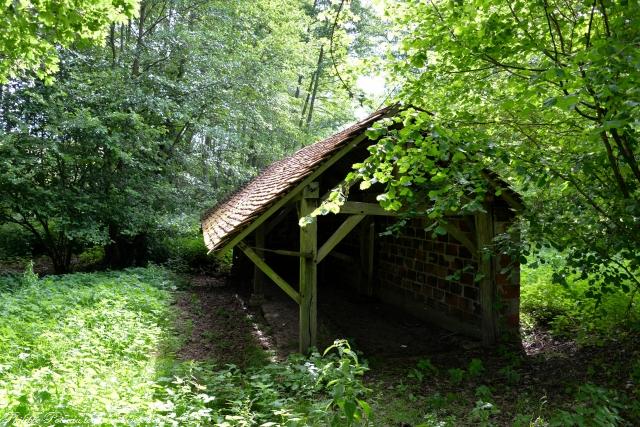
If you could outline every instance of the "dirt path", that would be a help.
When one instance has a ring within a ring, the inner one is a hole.
[[[262,330],[256,319],[256,314],[248,310],[243,301],[234,290],[226,285],[224,279],[204,276],[194,276],[189,279],[192,285],[189,289],[176,292],[176,304],[179,309],[178,328],[186,335],[183,346],[178,353],[178,357],[184,360],[212,361],[221,365],[232,363],[240,367],[263,364],[269,360],[272,346],[271,339]]]

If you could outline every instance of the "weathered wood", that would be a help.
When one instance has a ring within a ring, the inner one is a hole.
[[[362,214],[374,216],[398,216],[398,212],[388,211],[381,207],[380,205],[372,203],[354,202],[345,202],[341,208],[340,213],[345,214]],[[443,226],[447,231],[451,235],[473,253],[477,253],[477,248],[473,242],[460,230],[455,225],[449,224],[443,224]]]
[[[310,253],[304,254],[298,251],[294,251],[278,249],[273,249],[261,248],[253,247],[251,248],[259,252],[266,252],[273,253],[279,255],[289,256],[300,257],[307,257],[311,258],[312,256]]]
[[[344,214],[359,214],[379,216],[397,216],[399,213],[392,211],[388,211],[383,208],[378,204],[374,203],[354,202],[346,201],[341,207],[339,213]]]
[[[496,290],[495,271],[491,246],[494,233],[493,213],[490,205],[488,203],[485,207],[486,212],[480,212],[475,215],[476,231],[478,253],[477,256],[481,278],[479,283],[482,325],[482,335],[483,345],[489,346],[495,343],[497,334],[496,327]]]
[[[445,223],[447,224],[442,224],[443,228],[453,237],[465,246],[472,254],[476,254],[478,249],[477,247],[471,239],[455,225],[450,223]]]
[[[317,220],[300,228],[300,253],[312,253],[312,258],[300,256],[300,271],[299,290],[300,296],[299,319],[299,351],[304,354],[308,353],[309,348],[317,344],[317,265],[316,261],[317,253]],[[312,182],[303,192],[299,205],[299,214],[300,218],[307,216],[317,208],[319,195],[319,186],[317,182]]]
[[[522,202],[516,197],[515,198],[513,194],[509,188],[505,188],[505,184],[498,181],[490,172],[486,171],[482,171],[481,174],[487,181],[493,189],[501,191],[500,197],[504,199],[511,208],[518,212],[524,211],[524,206]]]
[[[253,288],[249,303],[251,306],[259,306],[264,300],[264,288],[265,276],[261,269],[254,263]],[[257,228],[254,234],[255,236],[255,245],[257,249],[264,249],[265,243],[265,227],[263,226]],[[264,261],[264,258],[260,258]]]
[[[243,242],[239,242],[237,246],[241,249],[248,258],[268,277],[286,293],[297,303],[300,304],[301,298],[298,292],[282,278],[272,269],[266,263],[259,255]]]
[[[313,182],[330,167],[354,149],[359,143],[368,138],[364,133],[356,137],[345,146],[329,158],[312,173],[293,189],[286,194],[266,211],[228,242],[221,250],[217,252],[220,257],[227,252],[240,242],[275,213],[297,197],[309,184]],[[212,253],[211,249],[208,253]]]
[[[362,223],[360,231],[360,257],[361,277],[360,289],[366,296],[373,296],[373,277],[374,263],[375,223],[370,217]]]
[[[365,218],[365,215],[360,214],[356,215],[353,215],[347,218],[319,249],[317,253],[316,263],[320,263],[331,251],[334,247],[340,243],[349,233],[354,228]]]

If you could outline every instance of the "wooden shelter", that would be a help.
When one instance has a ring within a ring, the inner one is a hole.
[[[324,140],[303,148],[289,157],[276,162],[224,202],[211,209],[203,216],[202,226],[205,242],[210,251],[224,253],[236,247],[253,263],[253,300],[260,299],[267,278],[278,286],[299,305],[299,346],[301,353],[316,345],[318,283],[329,282],[341,281],[359,293],[378,298],[448,329],[481,338],[486,345],[493,344],[500,333],[517,330],[519,319],[519,267],[506,255],[483,256],[483,251],[498,234],[505,233],[521,206],[519,197],[491,172],[485,173],[488,184],[501,190],[500,197],[487,197],[484,211],[473,216],[448,218],[447,235],[433,238],[431,233],[424,230],[428,223],[426,219],[416,219],[396,237],[379,235],[393,222],[393,213],[384,210],[376,202],[374,188],[364,191],[354,190],[338,215],[328,215],[303,228],[298,226],[298,219],[309,215],[344,177],[354,163],[363,161],[368,155],[367,147],[373,143],[364,133],[376,121],[393,114],[393,110],[387,108]]]

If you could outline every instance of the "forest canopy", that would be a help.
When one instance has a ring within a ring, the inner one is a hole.
[[[104,246],[106,264],[115,267],[146,262],[155,236],[162,236],[169,230],[197,230],[198,214],[273,161],[353,120],[355,95],[344,90],[352,67],[372,52],[380,30],[375,12],[358,1],[341,4],[329,1],[303,2],[244,1],[232,2],[214,0],[201,2],[145,0],[133,11],[133,3],[113,4],[122,14],[110,13],[109,3],[95,5],[96,22],[63,21],[79,37],[100,39],[92,45],[65,38],[27,23],[23,32],[45,49],[55,46],[55,57],[32,53],[31,47],[17,48],[12,40],[2,39],[0,48],[43,61],[26,63],[12,57],[1,63],[15,67],[4,73],[9,78],[0,88],[0,156],[5,159],[0,170],[0,221],[19,226],[39,249],[50,256],[57,272],[68,271],[73,255],[93,246]],[[11,6],[3,15],[7,19],[44,19],[47,15],[45,2],[38,13]],[[56,4],[59,9],[54,15],[63,20],[64,5]],[[83,12],[83,20],[93,16]]]
[[[53,261],[57,271],[68,271],[72,256],[94,245],[104,246],[107,266],[144,262],[154,235],[197,226],[197,214],[249,179],[269,163],[339,128],[365,110],[396,102],[412,107],[401,113],[402,133],[380,125],[370,136],[379,142],[369,158],[346,178],[362,186],[383,185],[380,203],[386,208],[432,217],[437,225],[451,209],[470,212],[483,208],[480,199],[489,191],[482,183],[482,171],[489,166],[523,195],[526,207],[522,222],[523,240],[509,243],[515,257],[552,247],[566,255],[568,267],[554,276],[561,283],[571,274],[592,278],[598,295],[613,285],[629,290],[638,286],[640,168],[638,164],[640,8],[637,1],[588,0],[503,2],[498,0],[373,2],[328,0],[280,2],[266,0],[231,2],[212,0],[200,2],[147,0],[140,2],[104,2],[87,5],[86,13],[73,13],[66,3],[38,3],[38,13],[19,2],[4,10],[2,20],[15,23],[0,42],[4,81],[0,94],[0,151],[5,161],[0,172],[0,219],[22,228]],[[358,84],[361,77],[386,76],[386,93],[376,100]],[[48,31],[48,24],[70,31]],[[476,202],[462,204],[462,194]]]

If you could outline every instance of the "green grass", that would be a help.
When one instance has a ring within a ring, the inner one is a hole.
[[[256,425],[271,423],[265,425],[347,425],[352,421],[362,420],[370,415],[368,405],[361,400],[367,393],[360,381],[364,369],[345,343],[339,343],[326,358],[314,353],[310,358],[294,357],[285,362],[264,365],[264,354],[251,350],[250,358],[256,364],[242,369],[233,365],[219,366],[215,361],[197,362],[177,359],[176,354],[186,333],[178,331],[172,298],[176,285],[166,270],[152,267],[115,272],[69,275],[39,279],[29,272],[21,278],[0,277],[0,426],[100,425],[153,426]]]
[[[152,268],[131,270],[117,273],[77,274],[31,281],[16,289],[0,294],[0,420],[17,425],[43,425],[72,423],[89,424],[115,424],[133,420],[142,420],[150,413],[159,352],[164,347],[174,345],[169,326],[172,317],[169,308],[171,283],[164,271]]]

